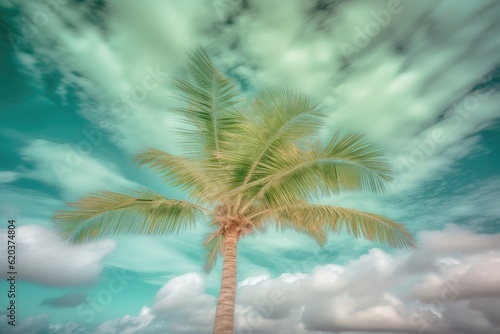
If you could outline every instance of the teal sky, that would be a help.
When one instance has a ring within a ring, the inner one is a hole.
[[[247,98],[264,86],[285,84],[319,99],[329,122],[320,135],[324,138],[338,129],[365,133],[385,150],[398,175],[390,189],[384,194],[344,194],[319,201],[382,214],[404,223],[420,242],[416,251],[400,251],[345,235],[333,236],[322,250],[311,240],[290,231],[242,239],[238,252],[238,283],[236,323],[237,333],[500,333],[500,61],[500,3],[493,0],[385,1],[295,0],[188,0],[184,1],[78,0],[24,1],[0,0],[0,192],[1,304],[0,333],[210,333],[221,272],[221,261],[209,276],[203,274],[203,221],[197,229],[166,237],[118,237],[70,247],[51,232],[52,212],[90,192],[102,189],[121,191],[141,184],[169,197],[186,198],[186,194],[166,185],[150,171],[132,166],[131,157],[145,146],[183,155],[176,142],[175,130],[182,123],[168,110],[178,104],[167,81],[171,75],[182,75],[183,56],[192,48],[202,44],[222,72],[236,80]],[[9,218],[17,221],[17,327],[7,325],[6,230]]]

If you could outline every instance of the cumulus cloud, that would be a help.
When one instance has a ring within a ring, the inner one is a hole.
[[[17,279],[57,287],[87,285],[93,283],[102,270],[102,261],[105,256],[114,250],[115,243],[111,240],[105,240],[89,244],[74,246],[67,244],[48,229],[37,225],[17,226],[16,239],[16,255],[20,260],[16,262]],[[7,231],[2,229],[0,245],[5,255],[7,253]],[[5,258],[1,273],[3,278],[7,277],[7,263]]]
[[[284,273],[274,278],[263,275],[242,280],[238,285],[236,308],[236,334],[257,333],[263,334],[280,333],[350,332],[359,334],[378,333],[416,333],[424,331],[431,334],[473,333],[496,334],[500,328],[500,320],[497,314],[500,297],[498,288],[500,251],[469,246],[482,243],[487,244],[500,235],[484,235],[456,226],[450,226],[442,231],[428,231],[420,235],[421,246],[415,254],[389,254],[376,248],[344,265],[331,264],[317,267],[309,273]],[[151,306],[145,306],[137,316],[130,315],[109,321],[90,331],[94,333],[161,333],[168,329],[169,333],[210,333],[215,309],[215,297],[204,292],[204,279],[198,274],[192,273],[173,278],[158,291]],[[410,272],[403,270],[415,257],[425,254],[435,266],[423,268]],[[455,240],[455,246],[439,247],[445,234],[449,244]]]
[[[162,287],[155,296],[152,308],[144,307],[138,316],[128,316],[110,321],[98,326],[95,332],[96,334],[101,333],[159,333],[168,328],[169,333],[175,334],[188,333],[211,333],[215,314],[215,296],[207,295],[204,291],[204,280],[198,273],[191,273],[173,278]]]
[[[420,234],[421,248],[411,255],[390,255],[377,248],[344,266],[334,265],[318,266],[310,274],[284,274],[275,278],[260,278],[241,285],[238,292],[238,324],[240,332],[269,333],[275,332],[296,333],[289,324],[296,324],[297,332],[301,328],[311,331],[338,332],[415,332],[422,330],[431,333],[493,333],[499,329],[495,320],[489,322],[489,318],[497,319],[490,312],[482,313],[493,300],[500,301],[497,288],[500,251],[486,247],[472,246],[482,244],[487,245],[500,236],[473,233],[457,226],[450,226],[442,231],[428,232]],[[427,257],[432,266],[418,268],[410,272],[403,270],[419,257]],[[465,327],[459,319],[461,314],[471,317],[475,316],[476,321],[470,322]],[[447,237],[447,246],[442,247],[443,236]]]
[[[109,321],[102,324],[97,327],[95,331],[96,334],[115,333],[124,333],[128,334],[141,333],[154,333],[151,329],[152,322],[154,319],[150,309],[144,306],[137,317],[129,316],[122,318]]]
[[[196,312],[196,308],[205,308],[213,304],[214,298],[211,296],[203,294],[204,290],[204,283],[203,278],[198,274],[192,273],[177,277],[172,279],[160,289],[155,297],[155,301],[153,305],[153,311],[157,314],[163,314],[177,318],[173,313],[178,312],[183,313],[189,313]]]
[[[498,283],[500,279],[500,264],[499,251],[488,251],[488,252],[471,256],[466,256],[458,260],[453,257],[441,257],[439,262],[434,265],[440,269],[437,273],[431,273],[425,276],[413,289],[412,295],[422,300],[427,301],[437,298],[445,298],[446,290],[449,290],[449,294],[456,294],[455,298],[462,299],[466,299],[486,297],[500,297],[500,288]]]

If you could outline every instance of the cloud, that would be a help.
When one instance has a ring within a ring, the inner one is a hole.
[[[79,334],[87,334],[89,329],[89,328],[73,322],[55,324],[51,324],[49,321],[50,317],[44,313],[40,315],[28,317],[21,320],[16,320],[16,326],[8,325],[6,321],[0,322],[0,332],[7,334],[38,334],[42,333],[59,334],[68,334],[72,333]],[[6,312],[1,311],[0,314],[4,317]]]
[[[491,243],[499,234],[490,235],[478,234],[457,226],[450,226],[440,231],[427,231],[420,235],[421,246],[415,254],[389,254],[376,248],[344,265],[331,264],[318,266],[310,273],[284,273],[274,278],[267,276],[257,276],[243,280],[238,285],[236,305],[236,333],[243,334],[249,333],[262,334],[279,333],[350,332],[360,334],[376,333],[425,332],[430,334],[475,333],[494,334],[500,329],[500,319],[496,311],[500,298],[498,287],[500,251],[470,245]],[[127,316],[108,321],[89,332],[96,333],[161,333],[168,329],[169,333],[210,333],[215,309],[215,297],[204,292],[204,280],[199,274],[191,273],[173,278],[158,291],[151,306],[145,306],[137,316]],[[426,254],[435,266],[423,268],[410,272],[402,270],[418,255]],[[454,246],[439,247],[445,234],[449,243],[455,242]]]
[[[87,292],[73,292],[58,297],[52,298],[46,298],[39,304],[57,308],[75,307],[83,303],[87,296]]]
[[[441,258],[441,262],[434,265],[439,268],[438,274],[434,272],[425,276],[414,288],[411,295],[424,301],[430,301],[437,298],[447,298],[445,293],[454,294],[456,299],[470,299],[488,297],[500,297],[500,288],[498,284],[500,277],[500,251],[495,251],[491,250],[484,253],[471,256],[465,256],[458,260],[453,257],[445,257]]]
[[[45,315],[40,315],[26,318],[21,321],[16,321],[16,327],[7,324],[7,321],[2,321],[0,324],[0,330],[2,333],[15,334],[37,334],[49,330],[49,316]],[[2,318],[5,318],[4,311],[1,312]],[[62,334],[63,332],[59,332]]]
[[[170,136],[164,129],[176,122],[174,117],[164,112],[172,105],[166,76],[178,69],[180,59],[188,49],[196,45],[215,20],[215,9],[210,2],[200,1],[181,3],[174,1],[154,1],[140,4],[134,1],[110,1],[103,5],[93,6],[59,1],[59,5],[53,9],[48,6],[38,6],[29,1],[23,1],[20,5],[23,16],[29,18],[40,12],[49,13],[51,18],[44,25],[34,26],[38,29],[26,39],[30,26],[30,20],[19,27],[18,34],[13,34],[14,44],[27,39],[26,45],[19,45],[18,59],[30,74],[41,82],[54,71],[61,76],[57,90],[64,98],[68,92],[75,92],[81,100],[82,114],[107,135],[110,140],[127,152],[131,152],[146,146],[175,149],[172,145],[166,145]],[[100,24],[88,17],[99,17]],[[137,11],[145,15],[136,16]]]
[[[50,185],[59,187],[66,198],[70,200],[75,200],[81,196],[97,190],[106,189],[117,189],[133,187],[137,185],[123,177],[115,166],[100,159],[93,157],[84,150],[69,144],[60,144],[41,139],[30,141],[28,145],[21,150],[21,157],[27,162],[34,164],[31,169],[26,168],[23,174],[24,177],[31,178],[42,181]],[[88,145],[92,145],[88,140]]]
[[[95,331],[95,334],[116,333],[132,334],[137,333],[155,333],[150,328],[151,325],[154,318],[149,308],[145,307],[142,309],[137,317],[127,316],[123,318],[108,321],[98,326]]]
[[[366,133],[375,141],[385,146],[398,171],[398,190],[418,187],[453,167],[453,163],[476,150],[481,142],[474,135],[498,118],[497,106],[500,98],[494,73],[499,62],[497,36],[500,29],[495,23],[500,7],[495,1],[442,1],[438,4],[410,1],[357,1],[324,3],[321,11],[305,0],[288,1],[286,6],[262,0],[231,2],[221,0],[213,3],[201,1],[187,5],[174,1],[143,3],[110,1],[104,6],[92,8],[83,4],[60,5],[45,25],[38,27],[38,33],[28,40],[35,54],[22,50],[17,54],[25,68],[41,77],[54,70],[61,74],[59,91],[63,94],[73,86],[82,100],[82,114],[126,152],[133,152],[146,145],[180,153],[171,131],[164,131],[180,126],[177,117],[164,112],[176,104],[166,79],[172,73],[177,73],[185,51],[200,43],[208,46],[216,64],[239,81],[247,95],[252,95],[264,84],[285,83],[314,95],[322,102],[330,121],[324,135],[335,129],[353,130]],[[21,6],[23,15],[31,18],[40,8],[26,0]],[[153,89],[147,89],[144,83],[153,77],[160,78]],[[103,19],[97,24],[87,19],[90,10]],[[352,54],[345,51],[345,44],[358,50]],[[460,11],[458,15],[448,16],[449,8]],[[141,18],[135,15],[139,10],[145,14]],[[67,29],[68,21],[73,28]]]
[[[405,267],[408,271],[434,268],[433,260],[437,257],[453,256],[458,254],[462,256],[469,256],[472,258],[479,253],[500,251],[500,234],[478,234],[454,225],[446,225],[444,229],[440,231],[424,231],[420,232],[420,246],[419,250],[413,253],[408,260]]]
[[[191,273],[176,277],[167,282],[158,292],[155,297],[151,308],[145,307],[142,309],[138,316],[127,316],[122,318],[111,320],[98,326],[95,332],[96,334],[105,333],[159,333],[164,332],[167,327],[170,334],[190,333],[210,333],[212,330],[215,311],[215,298],[204,293],[204,280],[198,273]]]
[[[453,333],[458,332],[493,333],[499,329],[495,322],[475,321],[464,327],[459,320],[461,314],[487,319],[492,317],[491,312],[481,313],[492,302],[485,297],[500,301],[497,284],[500,253],[490,246],[500,235],[477,234],[456,226],[450,226],[442,231],[428,231],[420,235],[421,245],[418,251],[410,255],[390,255],[376,248],[345,266],[334,265],[318,266],[309,274],[283,274],[275,278],[259,278],[241,285],[238,294],[238,324],[240,332],[269,333],[289,330],[282,333],[295,333],[290,324],[313,331],[336,332],[340,331],[359,332],[391,332],[424,330],[429,333]],[[410,272],[401,269],[411,265],[414,259],[426,256],[433,266],[420,267]],[[442,240],[446,235],[447,246],[442,247]]]
[[[0,171],[0,183],[9,183],[14,182],[19,179],[20,174],[18,172],[10,171]]]
[[[115,243],[111,239],[83,245],[71,246],[63,241],[46,228],[36,225],[17,226],[16,233],[16,255],[20,260],[16,262],[17,279],[33,282],[49,286],[60,287],[89,285],[94,282],[102,270],[102,261],[105,256],[114,250]],[[7,230],[1,230],[1,247],[4,253],[7,254]],[[6,272],[10,270],[4,267],[1,274],[3,278],[7,277]]]
[[[390,1],[367,1],[343,2],[324,15],[311,15],[310,20],[305,20],[304,2],[292,1],[286,15],[293,18],[289,24],[267,19],[274,11],[256,2],[256,8],[237,22],[247,30],[235,31],[243,42],[245,53],[256,55],[255,66],[268,76],[255,78],[257,87],[269,77],[276,78],[317,95],[322,102],[330,119],[329,126],[325,128],[325,137],[333,129],[353,130],[365,133],[384,146],[398,172],[397,191],[421,187],[424,183],[450,171],[456,161],[475,152],[480,144],[479,138],[472,136],[499,117],[497,107],[500,97],[494,86],[499,84],[492,75],[500,59],[488,45],[499,46],[494,41],[499,31],[497,24],[489,31],[493,17],[489,11],[500,12],[500,7],[489,2],[473,3],[462,1],[453,5],[448,1],[442,1],[439,6],[423,2],[400,1],[402,9],[398,15],[394,15],[385,27],[372,14],[386,11]],[[345,41],[353,45],[361,31],[377,25],[381,31],[375,38],[366,37],[370,40],[359,54],[349,58],[348,65],[343,64],[346,58],[340,47]],[[450,17],[443,8],[458,6],[464,11],[459,19]],[[452,41],[443,44],[431,31],[452,37]],[[485,84],[482,91],[474,90],[482,80]],[[417,23],[426,16],[427,23]],[[247,32],[253,38],[243,38]],[[485,60],[479,67],[478,59]],[[466,45],[478,45],[472,49]]]
[[[500,207],[496,204],[500,198],[500,178],[493,176],[483,180],[475,181],[461,185],[451,185],[445,180],[435,182],[431,188],[425,188],[401,193],[389,191],[385,194],[341,194],[333,198],[324,198],[320,201],[325,204],[345,206],[365,211],[382,214],[402,223],[412,231],[422,231],[443,228],[445,224],[451,223],[470,226],[472,230],[490,230],[490,224],[495,222],[500,213]]]
[[[10,219],[16,219],[19,223],[26,224],[33,223],[46,225],[46,219],[52,216],[54,208],[59,206],[63,203],[57,199],[34,190],[8,185],[2,185],[0,195],[0,207],[6,216],[10,217]]]
[[[154,299],[154,303],[152,309],[155,314],[178,319],[180,314],[190,317],[194,319],[197,313],[196,309],[203,309],[210,308],[214,304],[215,297],[204,294],[204,280],[198,273],[190,273],[172,279],[159,290]],[[210,318],[210,314],[206,315]]]

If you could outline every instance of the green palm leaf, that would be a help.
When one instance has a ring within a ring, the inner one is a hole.
[[[238,129],[226,135],[227,149],[222,153],[226,162],[238,166],[235,172],[235,185],[243,185],[260,176],[260,167],[266,165],[270,158],[271,160],[277,149],[285,150],[299,141],[309,138],[317,132],[323,124],[322,116],[318,111],[318,103],[306,96],[284,87],[272,87],[264,90],[253,99],[248,109],[244,112],[244,117]]]
[[[123,194],[106,191],[102,191],[83,198],[76,202],[69,204],[74,210],[63,210],[56,213],[54,217],[56,231],[64,238],[74,243],[79,243],[98,238],[122,234],[162,235],[177,232],[181,229],[192,227],[208,210],[188,202],[169,199],[150,191],[134,191],[129,194]]]
[[[210,172],[208,164],[204,164],[195,159],[182,156],[177,156],[152,148],[148,148],[135,155],[134,161],[141,166],[146,166],[155,170],[161,175],[168,184],[179,187],[180,189],[189,193],[192,198],[196,198],[203,201],[215,200],[222,191],[217,183],[213,182],[213,178],[207,177],[215,171]],[[216,168],[217,172],[220,169]]]
[[[395,222],[383,216],[347,208],[334,206],[315,204],[300,204],[296,206],[267,209],[255,214],[256,217],[260,215],[268,217],[276,221],[277,225],[283,228],[290,227],[300,232],[304,232],[319,242],[315,235],[318,231],[339,233],[344,230],[349,234],[357,238],[362,237],[367,240],[385,243],[393,247],[408,249],[416,247],[416,241],[403,225]]]
[[[235,99],[240,93],[234,81],[221,74],[213,65],[205,51],[198,47],[189,54],[187,69],[194,81],[189,81],[182,78],[175,78],[171,84],[180,92],[179,98],[187,103],[187,107],[175,108],[175,112],[185,117],[185,121],[193,126],[193,130],[186,130],[179,132],[184,138],[183,146],[196,155],[200,155],[200,147],[204,147],[204,154],[209,155],[219,150],[219,143],[222,138],[223,131],[236,123],[239,116],[233,107],[242,100]]]
[[[205,258],[204,271],[207,275],[210,273],[216,264],[218,257],[222,255],[222,244],[224,239],[224,235],[216,235],[216,231],[207,234],[205,238],[204,247],[206,255]]]
[[[390,165],[385,161],[383,153],[374,145],[368,142],[365,137],[357,134],[350,133],[343,135],[337,134],[324,146],[318,141],[312,142],[304,149],[294,145],[285,150],[276,150],[265,166],[261,165],[260,169],[262,174],[258,180],[249,183],[245,186],[237,188],[232,192],[239,192],[251,202],[257,200],[265,201],[268,205],[285,206],[291,206],[298,201],[308,200],[337,193],[341,191],[370,191],[381,192],[392,179]]]

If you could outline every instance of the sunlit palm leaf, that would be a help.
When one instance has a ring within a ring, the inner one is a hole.
[[[177,108],[174,111],[185,117],[187,122],[194,126],[193,131],[182,131],[186,138],[185,143],[192,144],[188,147],[192,152],[194,148],[198,154],[200,146],[204,148],[204,154],[213,153],[219,150],[219,143],[224,129],[231,126],[235,121],[234,106],[242,100],[235,99],[239,95],[239,91],[234,81],[221,74],[213,65],[205,51],[201,48],[197,48],[190,53],[187,68],[191,76],[195,80],[191,81],[180,78],[173,79],[173,85],[181,94],[180,98],[188,104],[188,107]]]
[[[218,257],[222,255],[221,253],[222,249],[222,244],[225,236],[215,234],[215,231],[207,235],[205,239],[204,246],[205,251],[206,255],[205,257],[204,272],[208,274],[210,273],[216,264]]]
[[[283,87],[266,88],[253,99],[245,113],[245,118],[238,129],[230,133],[226,137],[233,145],[227,144],[228,149],[222,152],[226,161],[239,167],[235,170],[235,186],[248,183],[253,179],[261,177],[260,167],[265,165],[278,149],[285,150],[298,142],[306,140],[316,133],[323,124],[316,102],[304,95]]]
[[[172,155],[163,151],[151,148],[147,148],[134,157],[135,162],[142,166],[147,166],[153,168],[162,175],[167,183],[178,187],[182,190],[188,191],[191,197],[204,201],[213,200],[217,199],[217,195],[221,192],[219,184],[213,182],[213,178],[207,176],[216,172],[210,173],[209,169],[210,167],[207,163],[203,164],[197,160],[186,157]],[[218,172],[221,168],[215,168]]]
[[[183,201],[168,199],[151,191],[135,191],[130,194],[121,194],[108,191],[102,191],[86,197],[74,203],[69,204],[75,209],[58,211],[54,218],[56,231],[64,238],[74,243],[78,243],[98,238],[124,234],[147,235],[161,235],[173,233],[186,228],[194,226],[207,210],[191,203]]]
[[[370,143],[361,135],[349,133],[345,135],[336,134],[324,147],[317,141],[312,143],[305,149],[296,146],[286,150],[276,150],[265,166],[261,166],[262,173],[269,175],[249,183],[244,187],[237,188],[233,192],[239,191],[252,200],[261,200],[273,205],[282,206],[290,206],[298,201],[307,200],[337,193],[341,191],[383,191],[387,183],[392,180],[390,166],[386,163],[383,153],[374,145]]]
[[[342,207],[316,204],[301,204],[289,207],[275,208],[262,211],[261,214],[275,220],[280,225],[290,225],[290,227],[300,231],[297,226],[305,230],[310,230],[314,232],[319,228],[327,232],[330,231],[338,233],[344,230],[349,234],[357,238],[362,237],[368,240],[387,244],[391,246],[406,249],[415,248],[416,244],[415,240],[403,225],[395,222],[383,216],[356,210]]]

